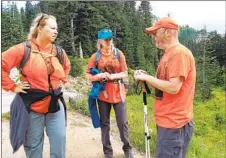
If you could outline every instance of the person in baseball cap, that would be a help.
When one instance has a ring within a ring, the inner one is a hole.
[[[110,112],[113,107],[114,109],[117,123],[121,140],[123,144],[122,149],[124,152],[126,158],[134,158],[129,136],[129,128],[127,115],[126,108],[126,88],[122,80],[128,77],[128,70],[125,56],[123,52],[119,49],[115,47],[113,41],[114,37],[112,31],[109,29],[100,29],[97,34],[97,51],[93,53],[89,60],[86,70],[86,76],[89,81],[94,82],[96,81],[104,84],[104,88],[100,90],[100,88],[94,89],[93,94],[98,98],[91,98],[91,102],[89,99],[89,105],[93,107],[98,103],[98,111],[94,109],[96,114],[99,111],[100,122],[96,123],[100,123],[102,144],[103,148],[104,158],[113,158],[113,149],[111,144],[110,135]],[[92,70],[98,71],[100,73],[93,74]],[[99,90],[97,95],[96,90]]]
[[[162,18],[152,26],[144,30],[144,32],[152,36],[157,48],[162,49],[164,52],[156,71],[156,76],[149,75],[148,73],[143,70],[136,70],[134,74],[135,81],[145,82],[155,88],[154,114],[157,130],[156,155],[155,153],[156,158],[170,158],[168,157],[179,158],[186,157],[188,146],[193,134],[194,124],[193,104],[195,88],[196,78],[196,70],[194,57],[191,51],[179,42],[178,35],[179,26],[175,21],[168,17],[166,18]]]

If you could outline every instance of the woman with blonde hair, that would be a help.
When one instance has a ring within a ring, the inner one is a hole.
[[[103,147],[105,158],[113,158],[113,150],[111,145],[109,132],[110,128],[110,112],[113,105],[113,107],[115,112],[117,123],[119,130],[121,139],[123,143],[123,147],[122,148],[127,158],[133,158],[131,147],[132,149],[129,139],[128,121],[126,111],[126,107],[125,98],[126,96],[124,84],[122,84],[122,79],[128,76],[126,62],[124,54],[118,49],[114,47],[113,40],[113,35],[111,30],[107,29],[103,29],[99,31],[98,30],[97,52],[92,55],[89,61],[86,72],[87,74],[87,78],[91,81],[101,81],[105,82],[105,90],[100,92],[98,100],[98,105],[100,117],[101,135]],[[91,68],[97,68],[103,72],[95,75],[93,75],[90,73]]]
[[[70,68],[70,62],[65,51],[61,48],[61,58],[58,57],[59,53],[58,46],[53,44],[58,34],[56,18],[54,16],[45,14],[39,14],[33,21],[28,35],[28,39],[25,43],[21,43],[13,46],[9,49],[2,53],[2,86],[4,90],[16,92],[17,94],[11,105],[10,136],[11,143],[15,152],[19,149],[20,145],[24,144],[25,153],[28,158],[42,158],[44,138],[44,128],[46,128],[46,133],[49,138],[50,148],[50,158],[65,158],[66,128],[66,110],[64,101],[62,97],[61,86],[66,83]],[[11,80],[8,72],[14,67],[20,68],[21,74],[20,82],[18,84]],[[29,46],[29,57],[22,68],[20,66],[23,61],[24,63],[24,57],[27,56],[26,51],[28,44]],[[21,117],[22,122],[18,125],[16,125],[15,121],[19,121],[17,117]],[[22,114],[21,109],[26,109]],[[22,129],[21,126],[25,126]],[[19,107],[20,109],[15,109]]]

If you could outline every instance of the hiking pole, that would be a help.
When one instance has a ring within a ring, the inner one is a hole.
[[[150,138],[148,126],[148,122],[147,107],[147,98],[146,94],[148,93],[149,94],[151,93],[149,88],[148,87],[146,82],[142,82],[143,97],[144,113],[144,121],[145,137],[145,148],[146,154],[145,158],[151,158],[150,149]]]

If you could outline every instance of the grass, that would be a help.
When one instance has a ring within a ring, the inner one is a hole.
[[[131,141],[134,146],[139,150],[141,151],[145,151],[144,123],[144,119],[143,104],[142,95],[132,95],[127,97],[127,110],[129,126]],[[151,97],[147,97],[148,118],[148,126],[150,130],[151,128],[152,133],[150,133],[151,138],[150,143],[151,149],[151,153],[154,153],[155,149],[156,139],[156,131],[154,119],[153,114],[153,98]]]
[[[205,157],[212,158],[225,158],[226,154],[225,151],[226,135],[225,134],[226,128],[225,98],[224,94],[226,93],[219,88],[218,88],[213,91],[213,93],[214,97],[206,102],[202,102],[198,100],[195,100],[194,105],[195,121],[195,125],[194,134],[192,138],[192,140],[189,147],[188,158],[207,158]]]
[[[5,112],[7,113],[2,113],[2,118],[9,120],[10,118],[10,112]]]
[[[225,101],[224,92],[220,89],[215,89],[213,92],[214,97],[208,101],[203,103],[195,99],[194,106],[194,114],[195,118],[194,118],[196,125],[195,124],[194,134],[190,143],[187,155],[187,158],[224,158],[226,153],[225,152],[225,134],[226,128],[225,105]],[[145,148],[144,134],[143,111],[142,96],[131,95],[127,97],[127,106],[128,104],[127,110],[129,122],[129,128],[131,132],[130,133],[132,144],[140,150],[145,151],[144,146]],[[155,151],[156,147],[156,132],[155,123],[153,119],[153,101],[152,97],[148,97],[148,117],[149,127],[153,130],[151,142],[150,141],[152,155]]]
[[[89,116],[90,116],[90,114],[88,108],[88,102],[87,97],[83,97],[85,98],[81,98],[80,100],[76,100],[76,102],[70,103],[68,101],[67,108],[68,106],[68,110],[75,110],[82,114]]]

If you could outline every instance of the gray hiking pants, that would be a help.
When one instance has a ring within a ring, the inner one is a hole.
[[[110,115],[111,107],[113,106],[115,113],[117,124],[120,134],[121,141],[123,142],[123,146],[122,148],[124,152],[131,150],[131,146],[130,144],[129,137],[128,122],[126,110],[126,104],[121,102],[119,103],[113,104],[105,102],[98,100],[99,109],[101,126],[101,135],[103,147],[104,154],[107,155],[113,155],[113,150],[111,145],[109,132],[110,128]]]
[[[193,120],[187,123],[187,124],[180,128],[176,129],[162,128],[164,127],[157,126],[157,141],[156,158],[185,158],[188,146],[189,143],[193,134],[194,124]]]
[[[65,116],[63,104],[60,102],[60,109],[59,111],[55,113],[41,114],[33,112],[30,112],[30,117],[28,129],[24,146],[25,151],[27,158],[42,158],[44,138],[44,127],[46,127],[46,133],[49,138],[50,148],[50,157],[53,158],[65,158],[65,151],[66,135]]]

